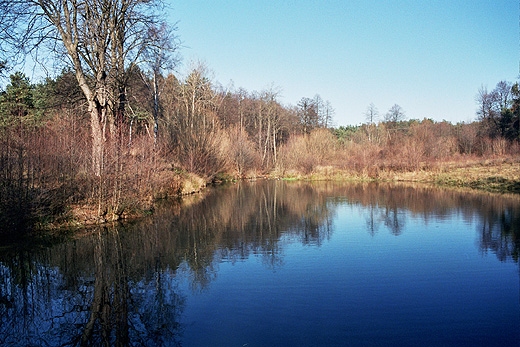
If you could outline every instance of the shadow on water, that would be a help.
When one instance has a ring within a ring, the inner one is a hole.
[[[19,346],[31,345],[76,346],[127,345],[134,344],[146,346],[165,345],[175,345],[179,327],[177,322],[184,301],[170,286],[172,274],[166,266],[162,266],[160,258],[148,253],[137,245],[128,246],[141,240],[132,239],[132,234],[123,228],[115,227],[100,228],[91,234],[69,243],[60,244],[37,252],[23,249],[12,249],[2,256],[0,267],[0,345]]]
[[[181,345],[183,328],[180,323],[186,298],[179,285],[179,277],[188,278],[191,290],[204,290],[217,275],[218,264],[223,261],[236,262],[255,256],[261,257],[263,265],[272,269],[283,266],[283,243],[289,241],[318,247],[331,237],[338,206],[348,204],[362,206],[365,212],[366,231],[372,235],[387,231],[397,236],[405,232],[406,220],[403,216],[405,211],[425,220],[443,220],[456,213],[469,221],[477,221],[480,251],[493,253],[502,261],[518,261],[520,214],[518,199],[486,194],[469,194],[420,186],[400,186],[380,184],[351,184],[259,181],[242,183],[214,189],[182,207],[166,203],[158,208],[154,216],[133,224],[98,227],[70,241],[43,248],[32,249],[15,247],[0,252],[0,345],[22,346],[30,345],[81,346],[116,345],[141,345],[146,346]]]

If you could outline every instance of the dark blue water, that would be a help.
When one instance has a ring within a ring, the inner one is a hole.
[[[88,346],[102,343],[151,346],[168,345],[199,346],[520,346],[520,299],[518,253],[520,230],[520,205],[517,198],[464,193],[421,187],[374,185],[354,185],[258,182],[219,188],[187,206],[160,210],[154,218],[136,224],[96,230],[76,240],[43,250],[13,253],[1,262],[0,342],[16,345],[81,345],[82,338]]]
[[[493,345],[514,346],[520,343],[520,314],[518,264],[514,262],[500,262],[495,255],[480,252],[478,245],[477,220],[454,213],[444,220],[432,219],[428,221],[405,210],[397,212],[404,225],[398,237],[379,220],[375,221],[378,229],[375,235],[367,232],[368,209],[345,201],[337,206],[330,226],[329,237],[320,244],[302,244],[298,238],[287,236],[280,239],[281,249],[273,266],[270,254],[257,254],[237,262],[223,258],[218,265],[217,277],[205,291],[188,295],[184,320],[186,326],[185,339],[195,346],[226,345],[231,346],[316,345],[447,345],[488,346]]]

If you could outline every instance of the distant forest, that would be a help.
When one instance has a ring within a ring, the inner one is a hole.
[[[33,228],[52,227],[72,220],[82,223],[103,222],[131,216],[145,210],[152,210],[155,199],[190,193],[211,182],[265,176],[330,178],[330,173],[339,171],[359,177],[376,180],[381,172],[427,170],[444,161],[456,161],[462,158],[502,156],[520,152],[520,92],[518,84],[502,81],[491,91],[481,88],[476,95],[477,112],[475,122],[454,124],[426,119],[407,119],[404,110],[397,104],[382,115],[372,103],[367,108],[365,125],[334,127],[334,108],[318,95],[304,97],[294,106],[281,105],[277,90],[248,91],[243,89],[225,89],[211,79],[207,66],[198,63],[183,79],[170,72],[178,61],[179,42],[174,32],[157,14],[159,1],[107,1],[102,4],[87,1],[73,2],[64,0],[61,7],[55,7],[52,2],[0,1],[0,72],[5,74],[10,64],[20,57],[45,52],[57,56],[53,64],[62,64],[63,70],[57,76],[34,83],[20,71],[12,73],[0,97],[0,234],[22,234]]]
[[[100,219],[118,218],[137,209],[150,206],[154,199],[178,194],[206,183],[225,179],[250,178],[267,175],[284,176],[309,175],[329,167],[376,179],[381,170],[410,171],[432,167],[436,162],[455,160],[468,156],[499,156],[519,152],[519,126],[520,100],[517,85],[501,81],[493,91],[479,90],[477,99],[479,108],[476,122],[454,124],[429,120],[406,120],[403,111],[396,104],[382,118],[372,104],[367,108],[367,123],[357,126],[332,127],[333,108],[319,96],[303,97],[294,108],[280,105],[276,91],[249,92],[245,90],[224,90],[209,79],[204,66],[197,66],[183,81],[170,74],[159,78],[159,100],[154,102],[151,78],[136,68],[127,82],[126,111],[112,138],[105,138],[107,149],[103,156],[102,173],[98,176],[92,170],[92,137],[89,131],[89,116],[85,97],[79,88],[73,72],[65,70],[58,76],[33,85],[22,73],[11,74],[9,83],[0,95],[0,170],[2,222],[12,226],[13,221],[24,223],[17,228],[26,228],[46,216],[65,216],[72,205],[90,205],[90,213]]]

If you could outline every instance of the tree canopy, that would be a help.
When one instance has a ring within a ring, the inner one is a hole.
[[[64,0],[12,1],[0,0],[0,54],[15,59],[32,53],[37,62],[42,51],[50,53],[56,58],[68,63],[75,75],[78,84],[87,101],[91,119],[92,153],[92,168],[97,176],[101,175],[105,151],[105,139],[114,137],[116,125],[124,122],[127,99],[126,90],[129,76],[135,66],[144,63],[146,57],[165,60],[168,54],[157,54],[157,49],[166,50],[174,50],[174,44],[165,42],[172,39],[158,11],[163,4],[158,0]],[[162,61],[161,67],[166,66]]]

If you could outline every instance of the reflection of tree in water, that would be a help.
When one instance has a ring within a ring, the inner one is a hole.
[[[154,346],[179,344],[182,328],[179,323],[185,300],[179,285],[179,274],[189,279],[192,289],[200,290],[206,288],[216,276],[219,262],[239,262],[252,256],[260,257],[267,268],[274,269],[283,266],[283,252],[287,243],[298,243],[317,247],[332,235],[332,222],[337,206],[346,203],[366,207],[368,232],[374,233],[381,224],[396,236],[403,232],[405,213],[420,216],[426,220],[447,218],[457,212],[470,222],[480,218],[481,250],[493,250],[501,260],[511,257],[517,262],[520,221],[518,202],[486,195],[466,195],[453,191],[416,187],[398,187],[380,184],[346,185],[330,183],[272,182],[246,182],[209,191],[205,198],[179,209],[177,205],[158,208],[154,216],[131,225],[100,228],[75,240],[46,249],[13,251],[0,255],[0,345],[24,346],[29,345],[139,345]]]
[[[203,201],[180,212],[176,223],[180,229],[190,231],[184,234],[183,247],[186,251],[185,259],[192,271],[211,268],[211,263],[215,261],[240,261],[253,255],[263,257],[263,263],[272,269],[283,263],[281,240],[293,239],[308,244],[320,245],[324,238],[330,237],[333,208],[325,203],[325,196],[308,184],[279,182],[263,182],[245,182],[229,187],[213,190]]]
[[[471,192],[462,192],[449,189],[442,189],[423,186],[412,186],[408,185],[400,186],[372,183],[358,185],[350,185],[336,189],[337,196],[341,196],[349,202],[365,206],[367,231],[373,236],[378,230],[380,225],[387,227],[392,234],[397,235],[401,234],[405,225],[405,212],[414,216],[422,217],[427,222],[431,219],[441,220],[450,218],[455,214],[460,214],[467,222],[479,221],[477,228],[479,236],[479,246],[482,252],[492,251],[502,261],[511,259],[518,263],[520,244],[520,206],[518,198],[496,195]]]
[[[369,206],[368,207],[368,211],[366,217],[365,216],[367,230],[370,235],[373,236],[378,232],[380,223],[378,221],[379,212],[377,206],[371,205]]]
[[[394,206],[392,207],[388,207],[385,209],[384,220],[384,225],[390,230],[393,235],[398,236],[401,234],[405,223],[405,219],[403,214],[399,212],[398,208]]]
[[[364,206],[366,225],[368,233],[373,236],[378,232],[381,225],[384,225],[393,235],[398,236],[402,234],[406,221],[406,216],[405,212],[406,206],[406,193],[401,189],[388,189],[388,185],[381,185],[377,183],[369,183],[371,184],[355,185],[343,191],[348,202],[359,204]]]
[[[5,303],[0,303],[0,345],[19,346],[33,345],[72,346],[134,345],[157,346],[177,344],[179,332],[179,318],[183,303],[182,299],[171,286],[171,274],[165,271],[157,272],[153,278],[131,278],[126,268],[137,246],[130,250],[116,228],[99,232],[71,243],[59,245],[42,252],[14,251],[2,259],[0,287],[0,297],[5,298]]]
[[[486,252],[489,250],[496,254],[500,261],[504,261],[511,259],[518,263],[520,244],[520,209],[518,206],[498,202],[495,205],[491,204],[486,204],[482,213],[479,217],[479,245],[482,252]]]
[[[324,202],[325,196],[303,184],[295,184],[289,187],[284,183],[263,182],[255,184],[243,184],[210,192],[207,197],[182,209],[169,206],[158,210],[154,217],[132,225],[99,228],[78,239],[43,250],[24,250],[4,255],[0,260],[0,344],[17,346],[34,345],[69,345],[73,346],[124,345],[158,346],[179,344],[182,329],[179,323],[184,303],[184,299],[178,287],[177,272],[188,273],[192,288],[205,288],[216,276],[219,261],[239,261],[252,255],[261,256],[266,267],[275,268],[283,265],[283,242],[291,241],[319,245],[330,233],[331,212]]]
[[[300,240],[303,245],[321,245],[324,239],[330,239],[332,232],[332,219],[333,221],[335,207],[329,204],[324,203],[318,198],[319,204],[316,204],[317,201],[313,198],[312,192],[308,192],[309,197],[305,212],[302,216],[298,225],[292,230],[301,231],[301,236]]]
[[[367,207],[367,211],[365,216],[367,232],[373,237],[378,232],[381,225],[383,225],[389,230],[391,234],[397,236],[401,235],[405,226],[406,222],[406,216],[404,211],[400,211],[396,206],[388,206],[384,208],[379,208],[381,207],[371,205]]]

